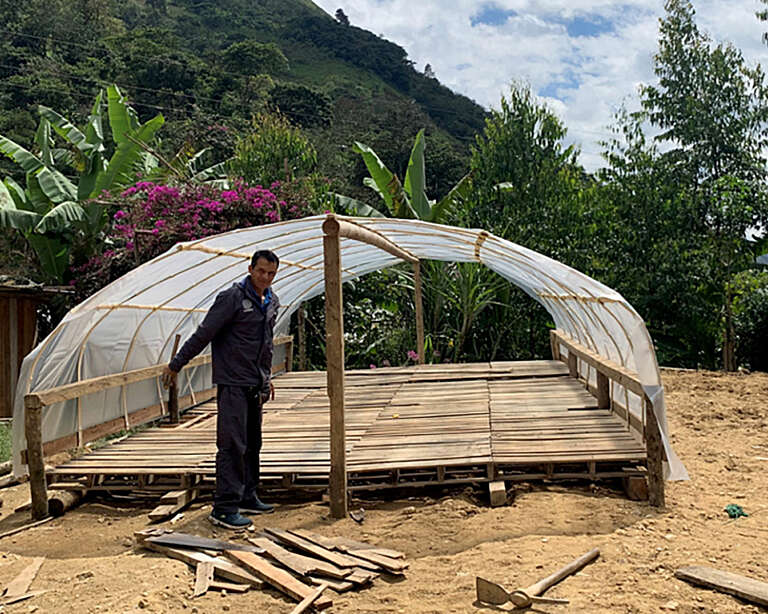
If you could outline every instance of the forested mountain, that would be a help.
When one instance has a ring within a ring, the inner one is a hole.
[[[434,154],[432,188],[437,191],[454,183],[466,169],[468,147],[474,135],[482,130],[485,112],[479,105],[441,85],[437,79],[417,71],[403,48],[361,28],[337,21],[308,0],[28,0],[0,0],[0,133],[20,142],[31,142],[37,123],[36,105],[43,104],[72,119],[86,118],[98,88],[116,82],[144,119],[161,112],[167,121],[161,136],[168,151],[176,150],[185,141],[227,149],[221,131],[240,128],[257,112],[276,108],[311,134],[320,154],[320,165],[329,176],[349,178],[347,188],[356,188],[364,172],[358,160],[345,155],[344,147],[357,138],[371,145],[397,167],[407,163],[410,144],[418,129],[426,126]]]

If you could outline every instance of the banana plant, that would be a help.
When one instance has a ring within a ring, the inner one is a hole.
[[[138,171],[147,172],[157,167],[157,160],[136,142],[152,141],[165,120],[160,114],[142,124],[117,87],[113,85],[107,88],[107,109],[113,142],[109,147],[114,151],[108,159],[103,127],[103,92],[97,95],[85,125],[81,130],[53,109],[40,105],[38,109],[40,120],[34,139],[34,153],[0,134],[0,151],[19,165],[25,173],[26,185],[25,189],[8,177],[0,185],[0,228],[8,228],[21,234],[36,254],[46,281],[62,283],[67,271],[72,245],[78,237],[84,245],[95,246],[108,220],[107,211],[96,199],[104,191],[121,189],[134,182]],[[76,174],[77,184],[64,173],[63,168]],[[54,135],[65,142],[65,147],[56,147]]]
[[[413,219],[439,223],[444,221],[466,200],[471,188],[471,175],[467,174],[439,201],[429,200],[425,191],[426,177],[424,157],[425,143],[424,128],[416,136],[406,172],[404,183],[386,167],[373,149],[368,146],[356,141],[352,150],[361,155],[370,175],[362,183],[375,191],[384,202],[387,212],[391,217]],[[378,217],[387,217],[381,211],[349,197],[336,195],[336,201],[340,208],[355,215]]]

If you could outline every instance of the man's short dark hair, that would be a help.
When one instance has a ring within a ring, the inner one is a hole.
[[[275,253],[270,250],[258,250],[254,252],[251,261],[251,266],[255,266],[259,258],[263,258],[269,262],[274,264],[279,267],[279,257]]]

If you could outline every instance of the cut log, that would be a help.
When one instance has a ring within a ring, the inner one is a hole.
[[[224,552],[231,560],[244,567],[250,572],[280,591],[299,601],[314,593],[314,589],[298,580],[288,572],[272,565],[264,559],[253,553],[239,550],[229,550]],[[316,609],[323,609],[332,606],[331,599],[321,596],[314,604]]]
[[[733,595],[750,602],[764,606],[768,606],[768,583],[737,574],[703,566],[690,566],[676,570],[674,575],[678,578],[694,584],[702,586]]]
[[[48,503],[48,511],[51,516],[57,517],[62,515],[67,511],[78,505],[82,500],[84,495],[84,491],[68,490],[59,490],[50,496]]]

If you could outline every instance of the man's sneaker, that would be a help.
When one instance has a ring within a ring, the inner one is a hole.
[[[220,512],[213,510],[208,518],[211,523],[218,526],[233,530],[244,529],[251,525],[252,521],[237,512]]]
[[[275,507],[274,505],[263,503],[258,498],[254,498],[241,502],[239,507],[240,513],[247,514],[267,514],[273,512]]]

